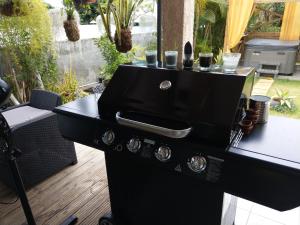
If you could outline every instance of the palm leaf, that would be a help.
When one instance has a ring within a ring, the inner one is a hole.
[[[205,15],[201,16],[202,19],[213,24],[216,22],[216,15],[214,11],[209,9],[207,9],[204,14]]]
[[[286,100],[285,103],[288,107],[289,108],[291,109],[292,107],[290,101]]]
[[[279,98],[280,97],[282,96],[282,91],[280,89],[276,89],[276,92]]]
[[[116,34],[118,38],[119,43],[121,40],[121,23],[119,15],[118,15],[116,7],[113,4],[111,8],[111,9],[113,17],[115,22],[116,28]]]

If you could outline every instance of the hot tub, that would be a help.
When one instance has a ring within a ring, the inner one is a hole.
[[[285,41],[270,39],[252,39],[246,43],[245,57],[244,64],[246,66],[252,66],[258,69],[263,65],[279,65],[279,74],[290,75],[294,73],[297,53],[299,46],[299,41]]]

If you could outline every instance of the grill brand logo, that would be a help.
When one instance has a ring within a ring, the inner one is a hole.
[[[166,81],[162,81],[160,84],[160,89],[164,91],[165,91],[171,88],[172,87],[172,83],[168,80],[164,80]]]

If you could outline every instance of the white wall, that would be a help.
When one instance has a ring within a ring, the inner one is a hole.
[[[61,9],[53,9],[49,11],[52,19],[54,37],[57,54],[57,62],[60,74],[62,74],[71,68],[75,71],[80,84],[81,85],[91,83],[96,81],[101,67],[105,64],[105,62],[98,48],[95,44],[95,40],[101,36],[104,32],[100,25],[79,25],[81,38],[80,40],[74,43],[67,40],[63,26],[63,21],[65,20],[66,16]],[[149,41],[155,37],[151,34],[156,31],[155,17],[147,15],[141,18],[141,23],[144,27],[134,27],[132,31],[133,37],[133,42],[135,45],[146,46]],[[77,21],[79,21],[79,16],[76,14]],[[101,20],[96,20],[101,23]]]

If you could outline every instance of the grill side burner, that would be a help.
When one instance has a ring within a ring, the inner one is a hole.
[[[299,167],[291,168],[286,159],[279,162],[275,157],[266,158],[263,153],[255,153],[253,149],[241,150],[239,146],[247,146],[242,139],[235,124],[243,117],[243,109],[251,92],[253,83],[253,69],[243,69],[241,73],[230,75],[143,68],[131,66],[121,66],[98,102],[93,95],[79,100],[56,109],[62,134],[68,139],[103,150],[105,154],[112,213],[115,220],[113,224],[124,225],[232,225],[234,221],[236,206],[236,198],[224,198],[225,192],[257,202],[279,210],[287,210],[300,204],[299,194],[300,182],[296,178],[300,176],[300,163],[294,163]]]

